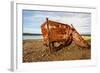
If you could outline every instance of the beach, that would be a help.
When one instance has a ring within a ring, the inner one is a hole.
[[[86,49],[78,47],[73,41],[72,44],[66,47],[65,47],[58,51],[53,53],[49,53],[50,51],[49,52],[49,47],[44,46],[43,44],[43,40],[41,39],[26,39],[28,40],[23,40],[23,61],[24,63],[31,62],[38,62],[53,61],[62,61],[77,60],[82,60],[91,59],[91,49]],[[87,39],[86,39],[90,44],[91,40],[90,38],[89,38]]]

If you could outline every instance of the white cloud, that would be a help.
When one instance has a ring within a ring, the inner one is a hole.
[[[41,34],[41,29],[29,28],[24,28],[23,31],[23,33],[37,33]]]
[[[59,12],[57,13],[53,12],[49,13],[51,12],[42,12],[38,11],[36,12],[32,11],[35,13],[31,16],[28,16],[24,18],[25,20],[30,21],[32,22],[27,23],[23,23],[27,25],[24,25],[24,32],[35,33],[41,33],[40,25],[44,22],[45,22],[46,17],[47,17],[51,20],[63,23],[67,24],[71,25],[69,24],[73,24],[74,27],[81,33],[89,33],[90,35],[91,29],[91,14],[87,13],[73,13],[69,12],[71,13],[67,12],[61,12],[63,13]]]

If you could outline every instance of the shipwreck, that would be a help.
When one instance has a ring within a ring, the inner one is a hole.
[[[82,48],[90,48],[91,47],[89,43],[85,40],[83,38],[77,31],[71,23],[71,26],[67,24],[62,23],[50,20],[47,18],[46,17],[46,21],[41,25],[41,30],[43,37],[43,44],[50,48],[50,52],[53,52],[59,50],[64,47],[68,46],[73,42],[78,46]]]

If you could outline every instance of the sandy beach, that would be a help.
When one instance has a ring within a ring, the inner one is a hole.
[[[80,60],[91,59],[91,49],[84,49],[80,48],[76,45],[75,45],[74,41],[70,46],[65,47],[58,51],[53,53],[49,53],[49,48],[44,46],[43,43],[44,42],[40,39],[33,39],[35,40],[31,39],[27,39],[29,40],[23,40],[23,61],[24,63],[29,62],[39,62],[43,61],[41,62],[46,61],[60,61],[67,60],[65,61],[70,60]],[[89,42],[90,42],[90,40],[86,40]]]

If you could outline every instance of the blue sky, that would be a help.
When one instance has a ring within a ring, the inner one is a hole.
[[[59,12],[51,11],[41,11],[27,10],[23,10],[23,33],[41,33],[41,27],[40,29],[41,24],[45,22],[46,21],[46,17],[47,17],[51,20],[67,24],[71,25],[69,24],[73,24],[73,25],[77,30],[79,33],[84,34],[90,34],[91,32],[91,14],[89,13],[83,13],[75,12],[77,13],[73,12],[63,12],[57,11]]]

